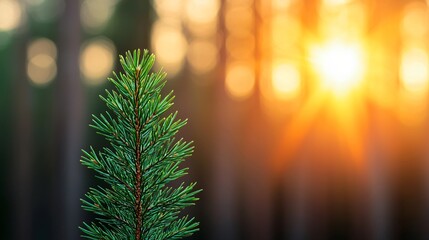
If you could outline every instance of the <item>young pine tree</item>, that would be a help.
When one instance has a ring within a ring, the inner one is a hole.
[[[198,199],[194,196],[201,190],[194,190],[195,182],[189,185],[181,184],[178,188],[171,187],[169,183],[187,174],[187,169],[179,166],[184,159],[192,154],[193,148],[190,142],[186,142],[181,139],[176,141],[174,137],[178,130],[186,124],[186,120],[177,120],[177,113],[166,114],[167,110],[172,106],[174,97],[172,92],[163,97],[160,93],[166,82],[164,72],[150,72],[156,58],[145,50],[142,56],[139,49],[120,57],[120,62],[124,71],[109,79],[117,90],[106,91],[106,96],[100,96],[110,110],[99,116],[93,115],[93,122],[92,127],[109,141],[110,146],[97,153],[91,146],[90,151],[84,151],[81,160],[82,164],[95,171],[98,178],[104,181],[106,186],[93,188],[86,194],[86,198],[81,200],[83,209],[97,215],[96,222],[84,223],[82,228],[83,237],[89,239],[102,239],[117,240],[122,239],[149,240],[179,239],[191,235],[198,230],[198,223],[186,216],[179,216],[184,207],[192,206]]]

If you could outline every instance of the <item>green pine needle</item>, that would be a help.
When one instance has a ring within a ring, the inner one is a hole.
[[[94,122],[90,125],[111,144],[97,153],[91,146],[89,151],[83,150],[81,161],[83,165],[95,171],[96,177],[104,181],[109,187],[105,188],[100,186],[90,189],[82,200],[82,208],[97,215],[96,221],[91,223],[84,223],[80,228],[83,233],[82,237],[88,239],[109,239],[114,240],[123,239],[146,240],[180,239],[191,235],[198,230],[199,223],[187,216],[180,217],[180,213],[184,208],[194,205],[198,199],[195,195],[202,190],[194,190],[195,182],[188,185],[183,183],[175,189],[167,185],[187,174],[187,168],[179,167],[185,158],[191,156],[193,152],[192,142],[187,142],[182,139],[176,141],[174,135],[186,124],[186,120],[177,119],[177,112],[168,114],[166,112],[173,104],[174,96],[172,91],[164,97],[160,93],[166,83],[164,71],[150,72],[156,58],[145,49],[142,56],[139,49],[132,52],[128,51],[124,57],[120,55],[120,62],[124,71],[118,74],[114,73],[114,78],[108,78],[116,90],[106,91],[106,96],[99,96],[110,110],[98,116],[92,115]]]

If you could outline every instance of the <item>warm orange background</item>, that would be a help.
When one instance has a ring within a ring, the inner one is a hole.
[[[111,0],[0,0],[0,169],[0,239],[79,239],[78,224],[90,217],[81,209],[79,199],[94,182],[92,172],[79,165],[80,149],[93,145],[98,148],[108,144],[89,127],[91,113],[106,111],[97,96],[110,86],[105,79],[119,69],[117,55],[134,48],[148,48],[157,55],[157,68],[162,67],[168,74],[167,90],[174,89],[177,97],[175,107],[182,118],[189,118],[189,123],[179,135],[195,141],[196,153],[185,164],[191,168],[188,180],[196,180],[204,191],[198,204],[187,212],[201,221],[201,231],[190,239],[232,240],[299,239],[429,239],[429,129],[428,108],[429,84],[429,3],[423,0],[159,0],[145,1]]]

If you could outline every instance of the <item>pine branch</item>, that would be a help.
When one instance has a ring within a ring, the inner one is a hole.
[[[192,155],[193,149],[192,142],[187,142],[182,139],[176,141],[174,136],[188,121],[177,119],[177,112],[164,115],[173,104],[174,96],[171,92],[163,97],[161,91],[166,83],[164,71],[151,72],[155,57],[144,50],[143,55],[137,50],[120,57],[120,62],[124,71],[118,74],[114,73],[114,78],[108,78],[116,90],[106,91],[106,96],[99,96],[110,110],[98,116],[93,115],[93,122],[91,126],[110,143],[110,147],[104,147],[99,154],[91,147],[89,151],[84,151],[81,160],[82,164],[95,171],[96,177],[104,181],[109,187],[91,188],[82,201],[82,208],[97,215],[96,221],[89,224],[84,222],[81,228],[83,237],[89,239],[132,239],[136,240],[163,239],[180,239],[191,235],[198,230],[199,223],[192,218],[184,217],[178,218],[184,208],[194,205],[197,200],[196,195],[201,190],[194,190],[195,182],[188,185],[183,183],[177,188],[168,187],[169,183],[187,174],[187,168],[180,168],[180,164],[188,157]]]

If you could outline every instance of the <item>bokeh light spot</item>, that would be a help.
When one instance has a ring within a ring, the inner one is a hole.
[[[107,77],[113,69],[114,65],[114,60],[116,56],[116,50],[114,45],[109,39],[105,38],[97,38],[92,40],[91,40],[85,44],[81,51],[80,58],[80,69],[86,83],[90,85],[97,85],[103,83]]]
[[[10,0],[0,0],[0,31],[10,31],[18,27],[21,21],[22,14],[22,10],[20,5],[18,1]]]
[[[219,0],[187,0],[186,3],[186,16],[188,20],[188,21],[200,23],[208,23],[213,21],[217,16],[219,9],[220,5]]]
[[[429,60],[427,52],[423,49],[419,48],[411,48],[405,50],[402,56],[401,64],[400,69],[400,73],[402,85],[406,91],[417,93],[422,93],[426,92],[428,87],[429,73]]]
[[[346,4],[350,2],[350,0],[322,0],[323,4],[327,6],[335,6],[342,5]]]
[[[218,57],[218,51],[216,45],[212,42],[204,40],[195,40],[189,45],[188,54],[188,61],[190,65],[193,72],[199,74],[207,73],[215,67],[217,63]]]
[[[296,0],[273,0],[273,9],[277,9],[281,10],[286,9]]]
[[[117,0],[86,0],[82,2],[80,14],[82,24],[85,30],[93,33],[99,31],[105,27],[112,16],[114,12]]]
[[[55,44],[50,40],[45,38],[41,38],[35,40],[30,43],[27,49],[27,74],[31,82],[36,85],[42,86],[47,84],[51,82],[55,77],[57,73],[57,64],[56,66],[57,50]]]
[[[248,97],[252,94],[254,88],[255,82],[255,77],[252,66],[247,65],[237,63],[239,64],[232,64],[228,67],[226,75],[225,84],[228,93],[234,98],[239,100],[244,99]]]
[[[40,39],[33,40],[29,46],[27,50],[27,57],[29,60],[34,57],[41,54],[45,54],[50,56],[55,59],[57,58],[57,50],[56,46],[54,42],[46,38],[38,38]]]
[[[157,57],[157,65],[162,66],[167,73],[168,71],[168,76],[171,77],[175,76],[182,68],[187,51],[187,42],[181,28],[175,26],[171,26],[162,22],[158,22],[153,26],[152,39],[152,46]]]
[[[301,81],[299,69],[295,65],[288,63],[278,63],[274,65],[272,72],[272,82],[275,94],[277,98],[285,100],[291,99],[296,97],[299,95],[301,86]]]
[[[225,17],[225,24],[228,31],[232,34],[239,35],[239,36],[246,35],[251,32],[252,32],[253,23],[254,21],[252,9],[250,7],[242,6],[238,6],[236,7],[232,7],[226,10]]]

